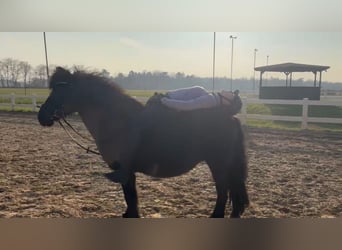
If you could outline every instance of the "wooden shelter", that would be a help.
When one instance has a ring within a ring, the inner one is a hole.
[[[311,65],[306,64],[288,63],[284,63],[282,64],[278,64],[265,66],[255,67],[255,71],[260,71],[259,94],[259,99],[290,99],[297,100],[305,98],[312,100],[320,100],[320,99],[322,72],[330,68],[329,66]],[[286,76],[286,86],[262,86],[262,77],[264,72],[283,72]],[[312,72],[314,75],[314,82],[313,86],[292,86],[292,72]],[[319,80],[317,86],[317,73],[319,73]]]

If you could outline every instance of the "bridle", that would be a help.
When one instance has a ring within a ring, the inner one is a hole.
[[[66,120],[66,116],[65,114],[63,105],[56,105],[59,106],[54,112],[53,117],[52,117],[54,121],[58,121],[58,122],[63,129],[71,139],[74,143],[83,149],[86,150],[87,153],[92,153],[98,155],[100,155],[101,154],[97,151],[90,149],[89,145],[88,147],[81,144],[78,140],[74,138],[63,123],[62,121],[77,135],[82,138],[88,141],[92,142],[92,140],[86,137],[81,134]],[[58,85],[62,85],[67,84],[69,83],[63,82],[59,82]],[[36,106],[40,108],[40,105],[38,105]]]

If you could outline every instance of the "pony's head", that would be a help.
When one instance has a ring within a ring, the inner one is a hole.
[[[49,96],[43,105],[42,105],[38,114],[38,119],[41,125],[46,126],[52,126],[54,122],[65,116],[69,114],[77,111],[77,106],[75,102],[75,95],[73,87],[73,82],[76,80],[73,74],[67,70],[61,67],[57,67],[51,78],[49,83],[49,87],[51,91]]]

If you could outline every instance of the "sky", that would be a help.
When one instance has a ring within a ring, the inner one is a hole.
[[[213,48],[214,32],[46,32],[48,55],[49,64],[65,66],[82,65],[95,69],[105,69],[114,75],[120,72],[126,74],[131,70],[138,72],[147,71],[165,71],[171,73],[182,72],[186,74],[207,77],[213,77]],[[256,66],[262,66],[267,64],[268,55],[268,65],[289,62],[331,66],[323,76],[323,81],[336,82],[342,82],[342,32],[329,31],[321,32],[262,32],[216,32],[215,55],[215,77],[230,77],[231,71],[232,40],[228,37],[232,35],[238,37],[234,39],[233,56],[233,78],[253,78],[254,56],[254,49],[258,50],[256,54]],[[29,62],[33,66],[45,63],[43,32],[0,32],[0,60],[8,57]],[[307,79],[313,79],[313,74],[309,73],[300,74],[296,72],[294,79],[302,78]],[[274,77],[284,78],[281,73],[269,73]]]
[[[171,31],[256,31],[264,30],[271,31],[332,31],[341,26],[341,18],[342,0],[335,0],[314,1],[310,0],[238,0],[154,0],[98,0],[94,1],[74,0],[32,0],[28,1],[16,0],[1,0],[0,5],[0,26],[11,30],[62,31]]]

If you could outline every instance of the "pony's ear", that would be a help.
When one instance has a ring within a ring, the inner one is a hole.
[[[55,87],[54,86],[57,84],[61,82],[68,83],[72,83],[74,79],[73,75],[67,70],[61,67],[56,67],[54,74],[51,76],[49,85],[50,89]]]
[[[67,78],[71,76],[73,74],[69,73],[71,72],[67,70],[62,67],[58,67],[60,66],[56,67],[55,74],[62,77],[67,77]]]

